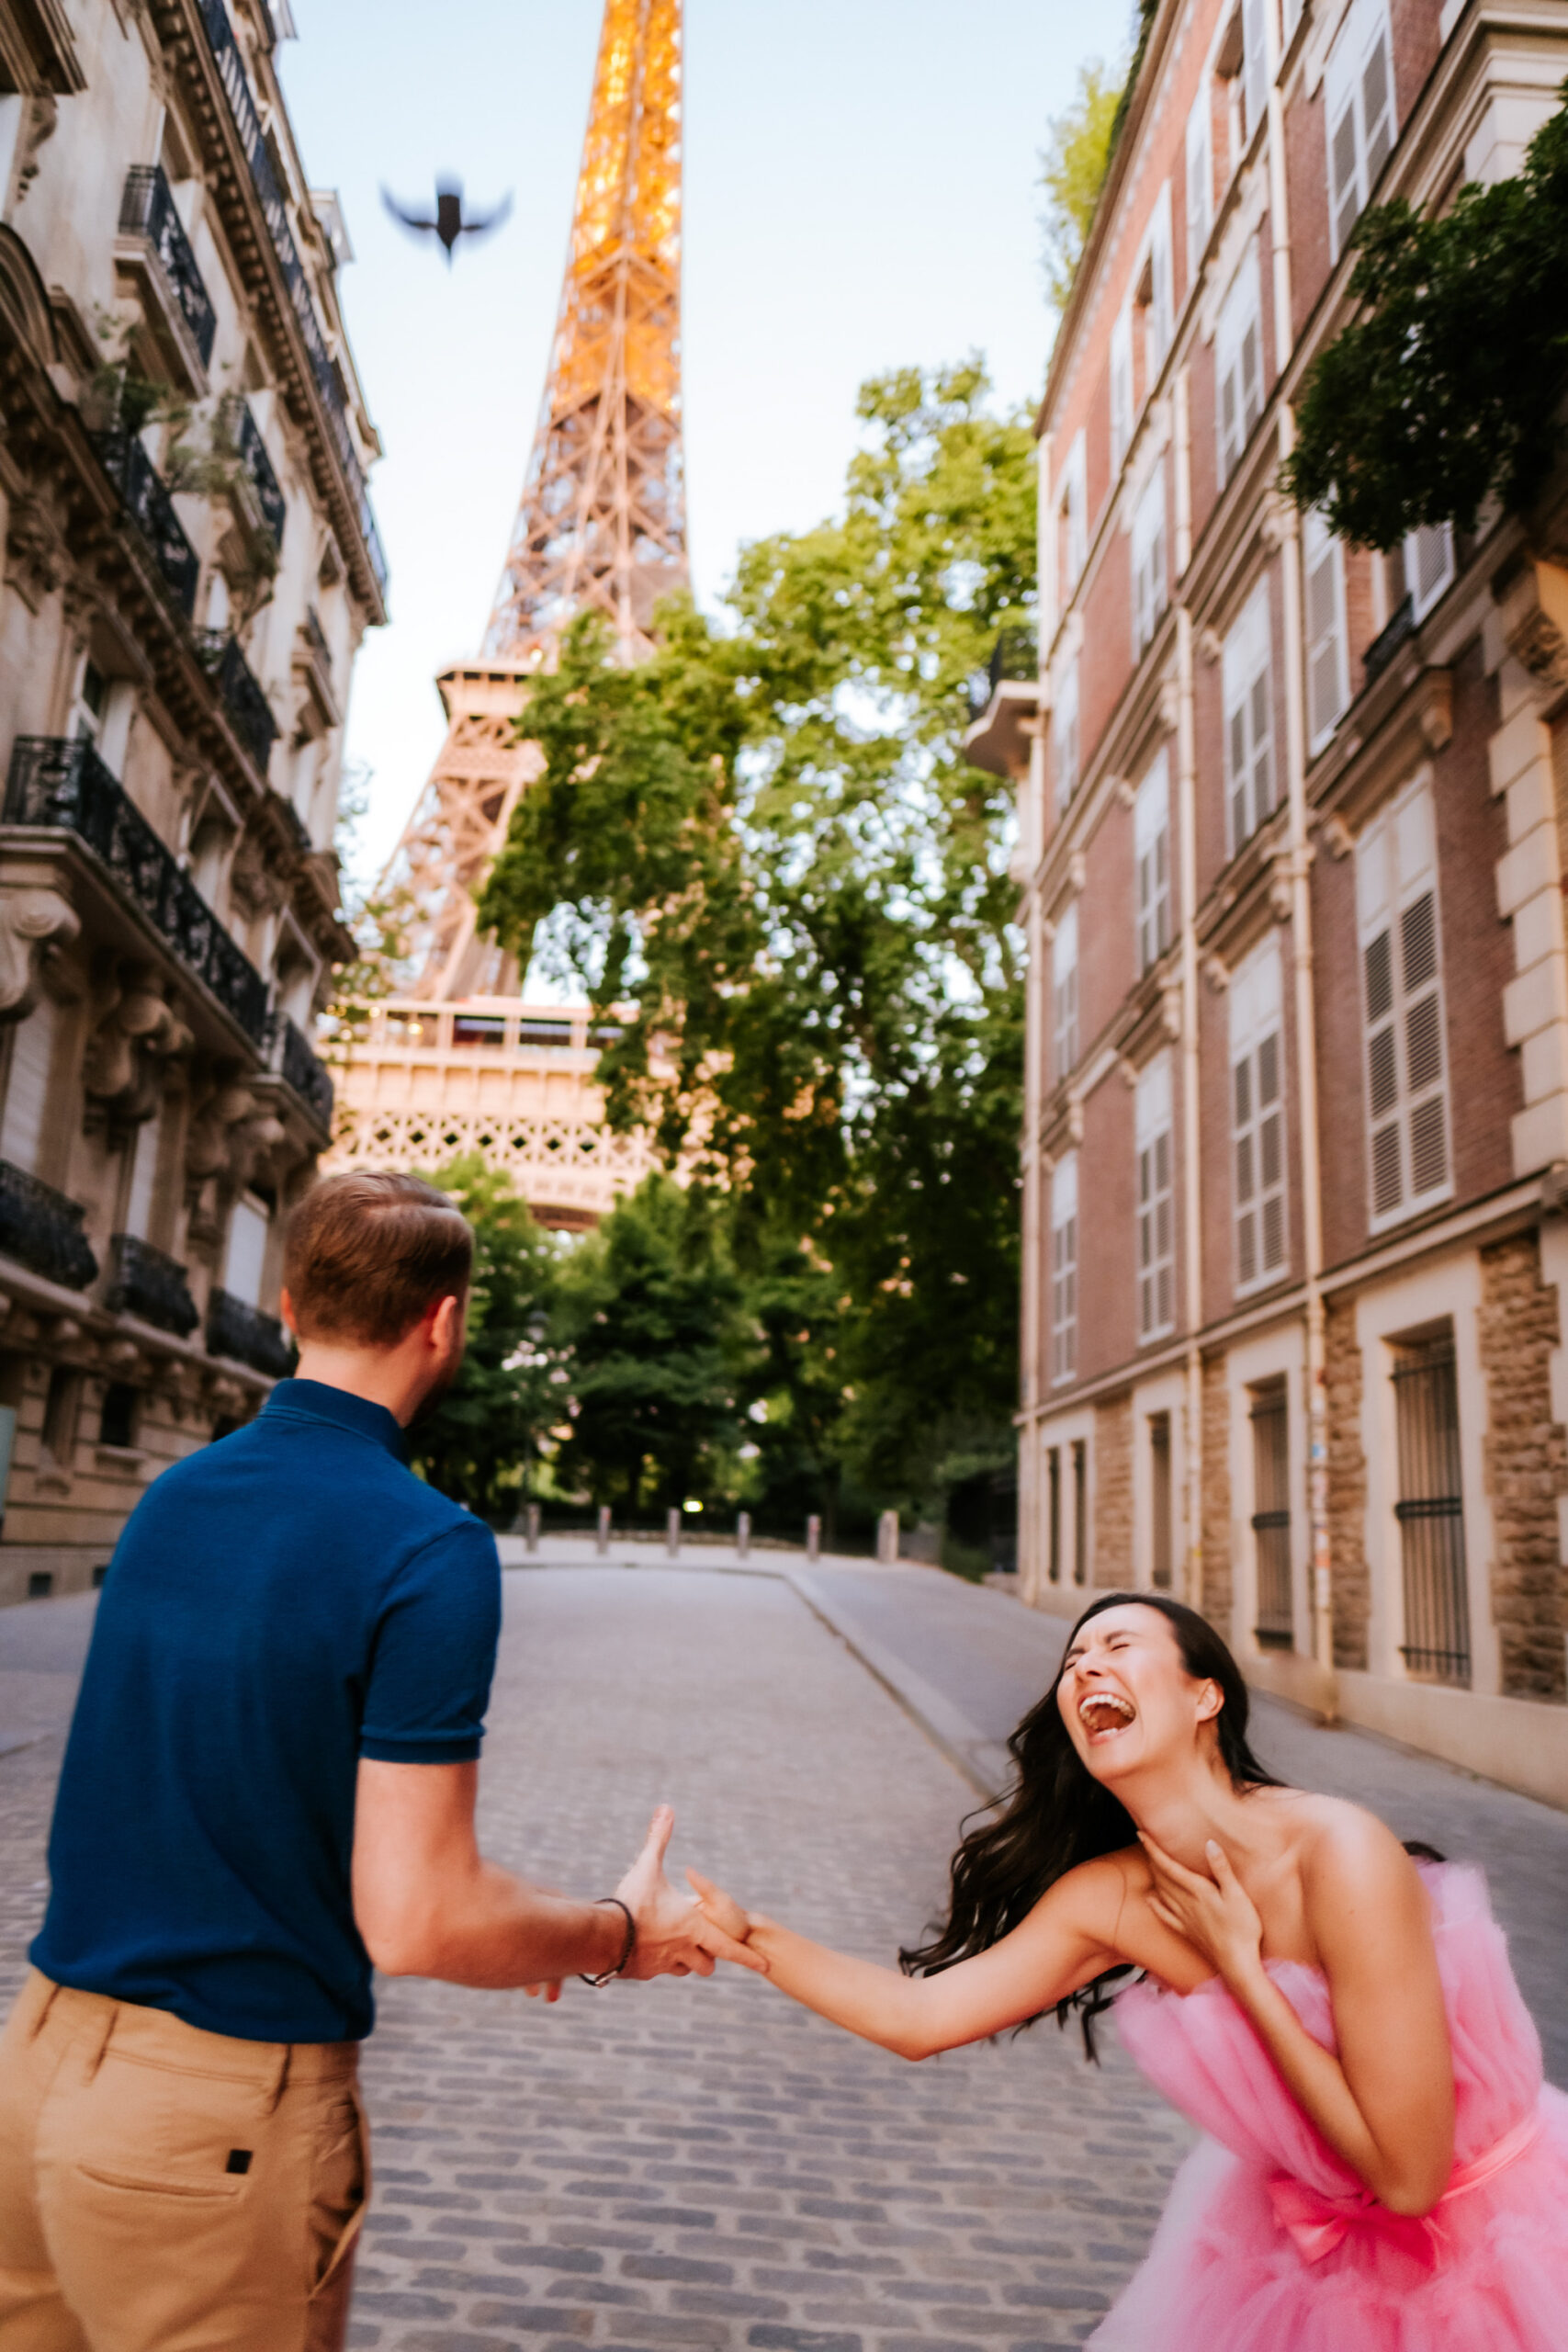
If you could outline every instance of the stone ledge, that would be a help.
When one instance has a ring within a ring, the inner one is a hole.
[[[1342,1669],[1337,1676],[1340,1719],[1424,1753],[1436,1757],[1561,1810],[1568,1810],[1568,1706],[1475,1693]]]

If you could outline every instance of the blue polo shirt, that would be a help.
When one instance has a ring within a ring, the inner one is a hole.
[[[359,1758],[422,1765],[478,1757],[500,1628],[500,1562],[489,1530],[403,1466],[401,1430],[386,1408],[317,1382],[282,1381],[255,1421],[164,1472],[128,1521],[105,1582],[60,1781],[50,1849],[51,1897],[30,1958],[53,1981],[163,2010],[215,2033],[264,2041],[312,2042],[363,2038],[373,2025],[371,1966],[353,1917],[350,1871]]]

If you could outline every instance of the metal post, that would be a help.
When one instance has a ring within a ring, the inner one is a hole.
[[[666,1535],[666,1550],[669,1556],[673,1558],[679,1555],[682,1514],[678,1509],[671,1507],[667,1510]]]
[[[529,1555],[536,1554],[538,1548],[541,1515],[540,1506],[535,1502],[526,1506],[525,1523],[525,1548]]]
[[[821,1524],[820,1517],[814,1514],[808,1516],[807,1521],[807,1551],[808,1561],[815,1562],[819,1558]]]
[[[897,1510],[885,1510],[879,1516],[877,1529],[877,1558],[880,1563],[892,1564],[898,1560],[899,1531],[899,1516]]]
[[[611,1507],[603,1505],[598,1508],[596,1532],[596,1550],[601,1556],[606,1555],[609,1547],[611,1529]]]
[[[739,1560],[749,1559],[751,1532],[751,1521],[750,1513],[742,1511],[738,1515],[736,1549]]]

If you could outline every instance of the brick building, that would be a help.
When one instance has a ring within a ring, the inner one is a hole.
[[[1166,1589],[1196,1600],[1234,1642],[1257,1683],[1567,1802],[1568,966],[1568,479],[1529,524],[1486,517],[1473,543],[1426,530],[1387,558],[1340,544],[1277,492],[1303,371],[1348,318],[1348,233],[1368,201],[1439,202],[1463,181],[1511,172],[1568,73],[1568,5],[1503,11],[1475,0],[1159,0],[1041,409],[1041,675],[999,684],[971,736],[971,756],[1020,780],[1019,877],[1030,951],[1020,1565],[1035,1605],[1072,1612],[1094,1585]]]
[[[333,963],[346,956],[333,850],[344,710],[362,631],[382,618],[385,573],[364,480],[377,449],[337,310],[336,270],[350,253],[336,203],[305,178],[275,70],[276,43],[291,34],[286,0],[0,0],[0,1601],[89,1584],[142,1487],[164,1464],[253,1413],[288,1358],[276,1316],[278,1222],[329,1141],[333,1086],[306,1037]]]

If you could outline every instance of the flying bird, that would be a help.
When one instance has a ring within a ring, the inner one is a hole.
[[[509,192],[490,213],[464,220],[462,207],[462,184],[455,180],[436,181],[436,210],[434,218],[423,217],[404,209],[383,186],[381,190],[384,205],[392,217],[414,234],[433,232],[444,247],[448,266],[458,237],[484,235],[501,225],[511,213],[513,198]]]

